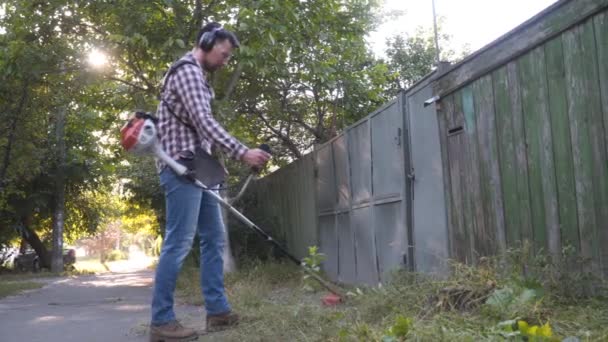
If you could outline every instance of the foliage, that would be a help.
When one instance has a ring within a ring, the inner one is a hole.
[[[393,95],[400,91],[407,89],[427,75],[437,67],[435,37],[433,31],[419,26],[413,34],[398,34],[388,38],[386,42],[387,47],[386,51],[388,71],[392,76],[387,86],[389,94]],[[438,35],[441,52],[439,57],[441,62],[455,63],[468,54],[468,48],[464,47],[462,52],[458,55],[450,46],[451,36],[442,30],[442,23],[444,19],[440,17],[438,31]]]
[[[0,46],[1,82],[0,131],[4,133],[0,139],[0,226],[1,235],[13,241],[19,236],[16,227],[27,222],[28,228],[34,231],[49,230],[50,219],[59,199],[56,189],[59,176],[66,178],[65,190],[67,203],[66,224],[67,239],[95,228],[97,218],[97,204],[87,200],[90,193],[107,184],[107,174],[112,172],[112,167],[105,152],[106,144],[98,139],[109,127],[107,117],[88,101],[99,97],[89,96],[88,89],[98,87],[99,81],[81,64],[82,53],[87,47],[77,28],[71,25],[72,18],[66,11],[66,1],[56,1],[34,4],[30,2],[4,1],[3,6],[3,15],[0,19]],[[66,150],[65,164],[58,164],[58,144],[60,140],[65,142]],[[58,130],[58,119],[64,112],[66,116],[65,126]]]
[[[382,342],[391,342],[398,341],[402,340],[406,338],[411,328],[412,328],[413,322],[411,318],[408,318],[402,315],[398,315],[395,319],[394,325],[390,327],[386,335],[382,337]]]
[[[305,267],[310,271],[316,274],[320,275],[321,271],[321,264],[325,259],[325,255],[319,252],[318,246],[308,246],[308,256],[302,259],[303,265]],[[310,276],[307,272],[304,272],[303,275],[304,288],[310,291],[312,291],[320,286],[315,279]]]
[[[115,261],[128,259],[128,258],[127,254],[120,250],[118,250],[114,249],[107,254],[106,261]]]

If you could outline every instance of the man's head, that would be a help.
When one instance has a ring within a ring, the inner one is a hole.
[[[199,32],[197,36],[197,46],[202,52],[200,55],[202,66],[208,71],[214,71],[222,67],[227,64],[232,56],[232,51],[240,46],[239,41],[233,33],[222,28],[220,24],[215,22],[213,22],[204,26]]]

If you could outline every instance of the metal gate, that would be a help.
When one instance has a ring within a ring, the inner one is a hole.
[[[375,284],[386,279],[392,269],[406,266],[408,244],[406,189],[404,162],[407,141],[404,137],[404,96],[402,95],[349,128],[335,139],[319,147],[315,152],[318,204],[320,249],[328,257],[323,267],[330,277],[344,283],[360,283]]]
[[[415,263],[415,270],[418,272],[440,274],[447,274],[448,270],[447,260],[449,256],[443,175],[443,168],[436,110],[435,104],[425,105],[424,102],[433,96],[431,85],[427,85],[410,90],[407,95],[407,114],[410,144],[411,166],[408,175],[412,185],[412,211],[411,225],[416,228],[412,230],[413,256]]]

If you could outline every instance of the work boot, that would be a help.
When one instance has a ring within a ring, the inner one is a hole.
[[[150,325],[150,342],[177,342],[192,341],[198,338],[197,333],[192,329],[184,327],[177,321],[173,321],[159,326]]]
[[[239,321],[239,316],[235,313],[231,311],[222,314],[212,315],[207,315],[206,320],[206,332],[212,332],[226,329],[233,326],[237,325]]]

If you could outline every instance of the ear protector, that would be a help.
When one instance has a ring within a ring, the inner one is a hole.
[[[218,27],[214,28],[210,31],[204,32],[199,41],[199,45],[203,51],[207,52],[211,50],[214,46],[218,30],[219,31],[224,29],[221,27]]]

